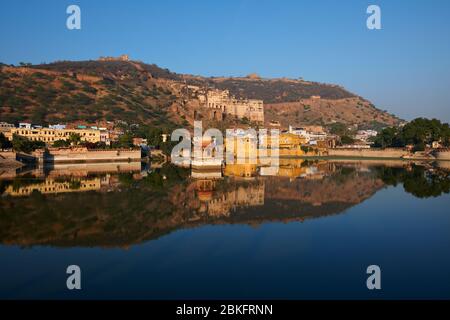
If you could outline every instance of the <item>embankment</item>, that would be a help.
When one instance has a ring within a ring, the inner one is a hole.
[[[328,149],[328,156],[333,157],[340,157],[363,158],[378,158],[395,159],[402,158],[412,155],[408,151],[400,148],[373,149],[350,149],[341,148],[337,149]]]
[[[0,167],[2,168],[15,169],[22,167],[23,165],[21,162],[17,161],[17,154],[14,152],[0,152]]]
[[[78,163],[101,162],[124,162],[141,161],[141,151],[138,149],[126,149],[104,150],[89,150],[86,148],[53,148],[45,151],[39,150],[34,152],[33,155],[37,158],[40,163]]]
[[[450,160],[450,149],[442,149],[444,150],[439,150],[434,153],[435,158],[438,160]]]

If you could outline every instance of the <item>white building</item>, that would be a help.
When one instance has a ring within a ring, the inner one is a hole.
[[[355,139],[367,142],[371,137],[373,137],[377,136],[378,132],[374,130],[359,130],[355,136]]]
[[[31,129],[32,126],[31,123],[27,123],[24,122],[20,123],[19,124],[19,128],[27,129]]]
[[[49,127],[47,128],[58,130],[62,130],[66,129],[66,125],[58,124],[54,125],[49,125]]]

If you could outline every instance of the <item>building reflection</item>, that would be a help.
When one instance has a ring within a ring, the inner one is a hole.
[[[3,196],[21,197],[30,195],[34,192],[49,195],[53,194],[96,191],[110,191],[120,185],[117,174],[126,173],[131,173],[136,180],[141,178],[141,162],[131,162],[129,163],[105,163],[99,164],[95,163],[73,164],[62,164],[29,170],[23,173],[16,173],[12,178],[12,182],[7,186],[3,192]]]
[[[282,159],[279,172],[264,172],[262,167],[250,165],[233,165],[217,170],[189,170],[167,165],[154,169],[142,171],[140,167],[126,166],[99,168],[82,166],[53,168],[46,172],[34,172],[31,176],[19,175],[16,180],[0,181],[0,243],[27,246],[36,245],[125,247],[156,238],[178,229],[195,227],[207,224],[238,224],[257,225],[269,222],[291,222],[340,214],[370,198],[379,190],[389,185],[404,183],[406,191],[418,197],[438,196],[450,192],[450,170],[401,162],[386,164],[353,161],[311,161]]]
[[[239,184],[233,184],[233,188],[219,189],[217,185],[219,181],[213,180],[199,180],[194,182],[195,186],[195,190],[197,198],[200,202],[200,206],[197,211],[201,214],[205,214],[210,217],[218,217],[223,216],[227,217],[238,208],[252,207],[264,205],[264,196],[265,188],[264,181],[258,181],[256,180],[251,183],[247,183],[243,185]]]

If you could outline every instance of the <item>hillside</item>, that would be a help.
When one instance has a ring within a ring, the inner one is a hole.
[[[24,120],[39,124],[66,122],[80,122],[95,123],[102,120],[122,120],[131,123],[139,123],[174,126],[182,121],[175,116],[171,108],[176,108],[177,97],[172,94],[172,89],[168,83],[155,79],[145,70],[141,70],[129,63],[109,62],[80,62],[78,63],[57,63],[43,66],[21,67],[2,67],[0,75],[1,88],[0,93],[0,121],[16,123]]]
[[[154,65],[135,61],[61,61],[48,64],[19,67],[0,65],[0,121],[15,123],[22,121],[29,121],[38,124],[69,122],[82,123],[94,123],[104,120],[112,121],[119,120],[156,126],[171,127],[192,124],[194,111],[200,108],[201,104],[195,95],[187,97],[182,89],[187,85],[193,85],[204,88],[228,89],[232,95],[242,98],[262,99],[265,103],[266,121],[280,121],[282,125],[317,124],[327,125],[336,122],[359,125],[363,127],[377,127],[398,124],[400,120],[394,116],[378,109],[369,102],[351,93],[339,86],[301,80],[283,79],[262,79],[255,75],[244,78],[209,78],[197,76],[177,74]],[[217,125],[210,120],[206,125]]]

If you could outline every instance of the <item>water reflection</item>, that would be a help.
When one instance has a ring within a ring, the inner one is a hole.
[[[242,223],[255,225],[270,221],[298,221],[342,213],[347,209],[363,202],[384,187],[403,184],[405,191],[417,197],[433,197],[450,192],[450,171],[447,164],[420,164],[398,161],[385,162],[369,161],[312,161],[284,159],[280,161],[280,170],[276,173],[266,168],[253,165],[231,165],[213,170],[190,170],[166,164],[149,168],[138,163],[108,164],[87,164],[67,165],[10,173],[0,180],[0,244],[31,246],[36,245],[125,247],[157,238],[174,230],[208,224],[225,224]]]

